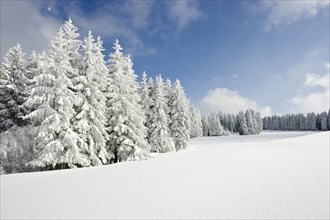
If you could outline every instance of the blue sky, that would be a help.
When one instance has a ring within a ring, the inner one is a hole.
[[[316,111],[318,112],[329,109],[329,28],[329,1],[189,1],[181,0],[178,1],[1,1],[1,56],[12,46],[19,42],[28,54],[34,49],[38,51],[47,50],[50,41],[62,23],[70,16],[78,27],[82,38],[91,30],[95,36],[100,35],[103,40],[107,56],[112,50],[111,45],[118,37],[125,52],[132,54],[136,73],[140,76],[144,69],[150,77],[160,73],[171,80],[180,79],[191,102],[206,113],[220,109],[226,112],[233,112],[250,107],[261,111],[264,115]]]

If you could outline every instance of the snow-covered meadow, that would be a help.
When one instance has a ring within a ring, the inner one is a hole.
[[[151,158],[145,161],[120,163],[98,167],[5,175],[1,175],[1,219],[15,219],[19,218],[30,219],[71,219],[75,218],[82,219],[154,218],[189,218],[246,219],[250,218],[267,219],[329,219],[329,144],[330,132],[266,132],[259,135],[247,136],[207,137],[191,139],[188,149],[164,154],[153,154]]]

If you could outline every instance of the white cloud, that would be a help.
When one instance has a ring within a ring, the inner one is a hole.
[[[256,7],[254,9],[258,11],[267,12],[268,14],[267,20],[264,27],[264,31],[269,31],[274,28],[280,28],[284,26],[288,26],[294,22],[300,20],[314,17],[318,14],[320,10],[329,7],[330,1],[328,0],[296,0],[292,1],[262,1],[258,2]]]
[[[305,85],[310,87],[319,86],[324,88],[328,88],[329,86],[330,81],[329,80],[329,76],[330,75],[326,74],[322,76],[317,74],[310,73],[307,73],[305,77]]]
[[[200,19],[202,15],[202,13],[198,8],[197,1],[181,0],[179,1],[170,1],[168,2],[170,19],[175,21],[177,25],[177,29],[179,30],[183,30],[185,28],[190,25],[190,23],[194,22]]]
[[[2,58],[9,48],[15,45],[19,42],[22,46],[25,52],[30,53],[34,50],[40,52],[47,49],[50,41],[56,33],[60,26],[60,22],[54,19],[43,16],[38,9],[37,2],[23,1],[1,1],[1,21],[0,25],[1,31],[0,30],[1,42],[1,56]]]
[[[232,78],[238,78],[240,76],[238,74],[234,73],[232,76]]]
[[[307,87],[318,87],[316,86],[323,88],[323,91],[319,92],[312,92],[304,96],[302,95],[297,96],[291,99],[290,100],[290,101],[294,106],[292,110],[294,112],[300,112],[304,113],[313,112],[318,112],[322,111],[327,110],[330,108],[330,79],[329,81],[330,75],[328,66],[328,62],[326,65],[327,71],[324,75],[320,75],[311,73],[306,74],[305,77],[305,82],[304,86]]]
[[[303,113],[316,112],[324,111],[329,109],[329,90],[325,90],[327,91],[321,92],[308,94],[307,96],[297,97],[295,97],[290,100],[292,104],[296,105],[295,106],[292,111],[295,112]]]
[[[257,110],[263,115],[261,116],[266,116],[271,115],[271,109],[269,106],[263,107],[258,107],[255,101],[242,96],[236,91],[230,90],[226,88],[216,88],[208,91],[206,95],[202,99],[199,104],[200,108],[203,113],[207,114],[211,112],[217,112],[220,110],[226,113],[237,113],[241,110],[245,110],[249,108]]]
[[[325,64],[325,67],[328,73],[330,72],[330,62],[329,62]]]

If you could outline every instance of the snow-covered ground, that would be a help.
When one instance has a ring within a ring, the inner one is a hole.
[[[162,154],[154,154],[150,160],[138,162],[129,162],[106,166],[80,169],[18,174],[7,175],[1,176],[1,219],[13,219],[17,218],[32,219],[58,219],[63,218],[67,219],[136,218],[194,218],[203,219],[208,218],[227,219],[231,218],[240,219],[254,218],[263,219],[329,219],[329,144],[330,132],[313,133],[309,132],[264,132],[260,135],[254,136],[239,136],[200,138],[190,140],[189,149],[177,152]]]

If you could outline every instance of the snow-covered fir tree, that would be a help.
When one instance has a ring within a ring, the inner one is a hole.
[[[94,42],[94,38],[89,30],[88,36],[84,39],[84,43],[82,46],[82,50],[84,54],[80,70],[80,76],[74,78],[75,89],[77,90],[78,97],[76,105],[76,114],[73,120],[74,129],[82,140],[83,149],[88,149],[88,155],[92,165],[94,166],[104,164],[110,161],[110,159],[114,157],[114,155],[109,153],[106,148],[106,144],[108,139],[108,134],[105,127],[106,119],[106,98],[102,91],[106,88],[107,79],[106,78],[107,70],[102,53],[103,48],[102,45],[102,41],[98,38],[98,42]]]
[[[198,108],[191,106],[190,109],[190,118],[191,123],[190,138],[201,137],[203,136],[202,121],[202,119]]]
[[[309,113],[307,114],[306,123],[306,129],[309,130],[316,130],[316,114],[314,113]]]
[[[223,127],[220,122],[219,117],[214,113],[210,113],[212,114],[208,117],[209,127],[209,136],[220,136],[224,135],[224,131]]]
[[[109,145],[111,151],[115,156],[115,162],[146,159],[150,150],[150,147],[146,140],[146,133],[147,129],[144,125],[145,121],[145,116],[140,104],[140,98],[138,92],[138,87],[136,81],[136,76],[132,68],[132,62],[130,57],[126,57],[123,55],[121,47],[118,40],[115,41],[113,49],[116,50],[110,54],[109,62],[110,64],[108,68],[109,69],[110,85],[110,93],[111,95],[107,101],[107,105],[109,109],[108,121]]]
[[[251,109],[247,109],[245,113],[246,123],[247,128],[248,130],[248,134],[254,134],[255,132],[255,123],[252,110]]]
[[[24,54],[21,47],[18,43],[15,47],[9,49],[4,58],[0,66],[0,132],[4,131],[14,125],[18,126],[22,126],[24,122],[21,117],[25,115],[26,109],[21,105],[25,102],[27,94],[26,93],[26,88],[30,82],[26,75],[26,62],[24,59]]]
[[[25,104],[34,110],[26,116],[37,129],[38,133],[36,141],[35,151],[39,152],[37,157],[29,163],[33,166],[56,168],[90,166],[90,162],[87,148],[85,148],[84,142],[75,131],[72,124],[72,120],[76,113],[74,109],[77,100],[77,96],[74,91],[71,78],[79,76],[77,67],[76,69],[74,52],[78,53],[80,44],[76,38],[78,37],[77,28],[73,26],[70,18],[59,30],[51,43],[50,51],[46,58],[47,68],[39,75],[34,78],[35,83],[29,98]]]
[[[170,100],[172,93],[172,85],[170,79],[166,79],[164,87],[164,96],[165,98],[166,108],[165,110],[166,114],[170,115],[170,108],[171,108],[170,104]],[[168,119],[171,120],[171,118]],[[169,123],[171,123],[170,121]]]
[[[151,86],[148,86],[147,79],[147,74],[144,72],[143,72],[140,84],[139,92],[140,94],[141,100],[140,104],[145,114],[145,123],[144,123],[147,129],[148,130],[149,130],[150,124],[150,119],[151,113],[150,108],[152,104],[151,93],[151,92],[153,85],[151,81]],[[148,139],[148,134],[147,137]]]
[[[237,116],[237,130],[240,135],[248,135],[249,133],[247,125],[247,123],[245,115],[243,111],[240,111]]]
[[[188,144],[189,137],[190,131],[190,125],[191,121],[189,109],[187,99],[184,93],[183,89],[179,80],[177,79],[174,84],[169,100],[170,128],[171,133],[175,146],[176,150],[186,149]]]
[[[151,94],[152,102],[150,109],[151,112],[150,117],[150,125],[148,133],[149,135],[148,139],[151,146],[151,152],[158,152],[162,153],[166,152],[175,151],[175,146],[171,134],[169,127],[169,117],[166,113],[165,109],[166,109],[165,97],[164,96],[163,80],[160,76],[156,76],[155,84]]]
[[[320,124],[320,129],[318,130],[325,131],[327,130],[327,114],[326,112],[322,112],[319,117],[320,119],[319,118]]]
[[[209,136],[210,124],[207,116],[202,116],[202,120],[201,118],[202,124],[203,136]]]
[[[260,112],[255,112],[255,118],[254,116],[255,120],[255,124],[256,122],[255,126],[256,130],[255,129],[257,135],[258,134],[261,132],[262,132],[263,125],[262,122],[263,124],[262,118],[260,114]]]

